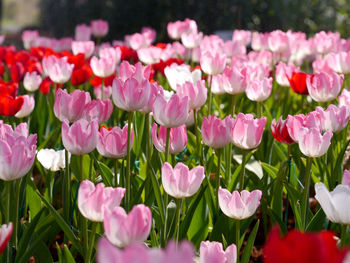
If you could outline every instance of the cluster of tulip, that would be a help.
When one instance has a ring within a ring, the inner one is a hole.
[[[157,34],[152,28],[143,28],[140,33],[125,36],[124,41],[100,42],[108,33],[108,22],[97,20],[76,27],[75,38],[54,39],[41,36],[37,31],[24,31],[22,35],[24,50],[18,50],[13,46],[0,46],[0,187],[2,191],[0,242],[1,262],[26,262],[32,257],[39,262],[111,262],[179,262],[224,263],[249,262],[253,249],[263,248],[263,262],[350,262],[348,254],[350,213],[345,204],[350,198],[350,171],[346,170],[349,140],[347,128],[350,116],[350,40],[342,39],[338,33],[321,32],[309,38],[303,33],[277,30],[266,34],[235,29],[232,40],[225,41],[216,35],[204,36],[194,20],[188,19],[167,24],[167,32],[173,42],[153,44]],[[269,228],[276,226],[268,236]]]

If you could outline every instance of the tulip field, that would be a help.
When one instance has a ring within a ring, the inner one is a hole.
[[[301,32],[275,30],[267,33],[234,30],[231,40],[224,40],[215,35],[204,35],[193,19],[167,23],[168,43],[156,43],[157,33],[151,28],[146,27],[119,40],[103,42],[108,33],[108,22],[100,20],[76,26],[75,36],[58,39],[45,37],[37,31],[26,30],[22,34],[23,46],[0,45],[0,221],[0,262],[22,263],[26,262],[171,263],[244,263],[253,262],[276,263],[333,263],[350,262],[350,156],[349,136],[350,102],[350,39],[345,39],[337,32],[320,32],[311,36]]]

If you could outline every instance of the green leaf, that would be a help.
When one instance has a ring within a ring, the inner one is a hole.
[[[47,208],[48,208],[50,212],[54,217],[57,223],[61,228],[67,236],[70,241],[71,241],[73,246],[82,254],[82,248],[77,238],[73,232],[70,228],[68,224],[66,223],[62,217],[48,201],[41,195],[39,191],[37,191],[38,196],[39,196],[44,203]]]
[[[61,126],[59,126],[55,128],[48,136],[45,140],[45,141],[40,144],[37,149],[37,151],[38,151],[44,148],[48,145],[51,140],[56,141],[57,141],[57,136],[58,138],[61,130]]]
[[[64,260],[62,260],[66,263],[75,263],[74,257],[72,255],[70,251],[66,245],[65,243],[64,245],[63,252],[63,256]]]
[[[258,220],[255,225],[247,241],[247,243],[244,249],[243,254],[241,259],[241,263],[248,263],[251,255],[252,250],[255,240],[256,236],[259,226],[260,220]]]
[[[284,222],[282,221],[282,217],[279,217],[279,216],[275,211],[270,208],[268,208],[267,211],[268,214],[273,221],[278,223],[282,232],[283,235],[287,233],[287,231],[288,231],[286,226]]]
[[[308,225],[307,224],[306,230],[307,232],[312,231],[316,232],[317,231],[322,231],[320,230],[324,229],[324,224],[326,217],[326,216],[322,208],[320,208],[312,218]]]
[[[39,195],[36,195],[37,188],[31,178],[31,176],[29,176],[25,178],[27,178],[26,191],[26,200],[28,207],[29,205],[29,210],[30,218],[34,218],[39,212],[42,208],[42,203],[40,197],[37,196]]]
[[[264,171],[265,170],[274,180],[277,176],[279,171],[279,169],[266,163],[262,162],[260,163]]]

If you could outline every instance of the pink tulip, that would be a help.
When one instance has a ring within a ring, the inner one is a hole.
[[[201,32],[186,32],[181,35],[181,41],[184,46],[189,49],[191,49],[195,48],[199,46],[201,42],[203,37],[203,33]]]
[[[145,42],[149,45],[150,45],[156,40],[156,36],[157,36],[156,30],[152,29],[154,28],[146,27],[142,27],[141,32],[141,33],[144,37],[145,38]]]
[[[267,50],[269,46],[268,45],[269,33],[263,33],[253,32],[252,37],[252,49],[256,51],[265,50]]]
[[[58,58],[52,55],[48,57],[44,57],[43,61],[43,65],[44,71],[50,78],[53,82],[60,84],[66,83],[71,77],[74,66],[73,64],[69,64],[67,61],[67,57]]]
[[[80,24],[82,25],[77,25],[75,28],[75,41],[90,41],[91,37],[91,27],[86,25],[87,24]]]
[[[97,99],[101,99],[102,97],[102,85],[100,85],[95,87],[94,88],[94,94]],[[108,98],[109,99],[111,97],[112,93],[112,86],[104,86],[103,93],[104,91],[104,98]]]
[[[200,62],[200,65],[203,71],[204,72],[209,75],[214,75],[222,73],[224,71],[226,64],[226,55],[222,55],[218,53],[213,53],[209,51],[207,51],[201,54]]]
[[[152,216],[151,211],[146,205],[140,204],[133,207],[128,215],[122,207],[116,207],[112,210],[106,209],[104,211],[104,227],[106,235],[109,241],[113,244],[119,247],[125,247],[129,245],[134,243],[138,243],[142,242],[146,240],[150,232],[152,224]]]
[[[342,179],[342,183],[340,184],[346,185],[350,187],[350,170],[344,170]]]
[[[106,36],[108,33],[109,28],[108,23],[109,22],[99,19],[98,20],[94,20],[90,22],[91,30],[92,33],[95,37],[100,38]]]
[[[162,95],[164,94],[164,90],[163,90],[162,86],[161,86],[156,83],[150,83],[150,95],[147,103],[142,109],[138,110],[143,113],[148,113],[152,112],[152,108],[155,100],[158,96],[158,95]]]
[[[219,188],[218,193],[219,204],[220,208],[225,215],[232,218],[239,220],[245,219],[251,217],[255,212],[259,206],[262,193],[260,190],[255,190],[251,192],[244,190],[240,193],[238,191],[234,191],[232,194],[226,189]]]
[[[245,30],[234,30],[233,35],[233,36],[232,40],[236,42],[240,42],[242,45],[247,46],[251,41],[252,34],[251,31]]]
[[[262,117],[259,119],[254,119],[253,115],[247,114],[239,113],[237,117],[234,122],[232,130],[232,141],[234,145],[242,149],[252,149],[257,147],[261,143],[262,136],[266,122],[266,117]]]
[[[337,132],[340,131],[346,127],[350,118],[350,115],[347,114],[347,108],[343,106],[342,107],[338,107],[332,104],[328,106],[327,110],[325,110],[321,107],[316,107],[316,112],[320,113],[321,126],[324,131],[328,130],[333,132]]]
[[[222,148],[229,144],[231,141],[231,132],[233,124],[233,120],[231,116],[230,115],[226,117],[226,118],[222,120],[217,118],[214,114],[208,117],[209,118],[203,117],[202,127],[201,125],[201,127],[202,135],[204,143],[210,147],[217,149],[218,148]]]
[[[212,78],[211,82],[211,92],[218,95],[225,94],[226,91],[231,89],[231,85],[230,80],[225,74],[218,74],[210,77]]]
[[[108,58],[102,57],[98,59],[98,58],[94,56],[90,61],[90,65],[93,72],[96,76],[103,78],[111,76],[113,74],[115,74],[116,70],[116,61],[111,57]]]
[[[24,176],[28,173],[32,166],[34,162],[36,153],[36,149],[37,135],[30,134],[28,137],[28,129],[26,123],[22,123],[17,126],[14,131],[10,125],[4,124],[0,119],[0,179],[7,181],[14,180]]]
[[[290,85],[288,78],[291,79],[292,77],[293,72],[297,72],[301,71],[294,65],[293,64],[287,65],[283,62],[279,62],[276,67],[275,76],[276,82],[280,85],[285,87],[289,87]]]
[[[337,45],[338,41],[340,40],[339,36],[337,36],[331,32],[327,33],[323,31],[322,31],[314,35],[313,42],[314,48],[316,53],[322,54],[326,54],[331,52]]]
[[[98,151],[102,156],[112,158],[122,158],[126,156],[127,150],[127,139],[128,125],[124,125],[123,130],[116,126],[109,130],[103,127],[100,129],[98,137],[97,148]],[[132,147],[134,136],[134,134],[131,129],[130,147]]]
[[[248,98],[249,99],[253,101],[263,101],[267,99],[270,95],[272,91],[272,78],[265,78],[262,80],[255,80],[249,83],[245,91]]]
[[[92,182],[88,180],[83,180],[80,185],[78,192],[78,208],[82,215],[92,221],[99,222],[103,222],[104,218],[104,210],[107,209],[112,210],[116,207],[120,206],[121,201],[125,193],[125,189],[120,187],[115,188],[109,187],[104,187],[104,183],[100,183],[95,186]]]
[[[150,47],[146,47],[138,49],[137,52],[139,60],[145,64],[149,65],[154,64],[160,62],[160,60],[162,53],[162,49],[157,47],[151,46]]]
[[[318,60],[314,60],[312,64],[313,70],[314,73],[318,73],[323,72],[330,74],[332,74],[333,71],[337,71],[332,69],[328,60],[324,59],[316,59]]]
[[[275,30],[270,33],[268,39],[268,45],[269,49],[273,52],[282,53],[289,50],[289,41],[288,37],[286,33],[281,31],[282,30]]]
[[[120,79],[114,79],[112,86],[112,97],[114,102],[116,106],[126,111],[130,112],[140,110],[146,106],[147,106],[149,100],[151,87],[150,82],[144,78],[139,81],[132,77],[125,80],[125,82]]]
[[[145,36],[139,33],[136,33],[129,36],[128,37],[126,42],[127,42],[132,49],[137,50],[142,49],[140,48],[145,48],[149,46],[149,44],[146,39]]]
[[[162,184],[165,192],[171,196],[175,198],[180,199],[192,196],[198,191],[202,182],[205,177],[204,172],[204,167],[198,166],[190,170],[185,164],[181,163],[177,163],[173,170],[172,166],[167,162],[165,162],[162,167]]]
[[[73,41],[72,44],[72,50],[74,55],[81,53],[85,55],[85,58],[89,58],[93,54],[95,47],[95,43],[92,41]]]
[[[247,82],[248,84],[253,81],[258,80],[262,80],[265,78],[269,78],[270,70],[268,65],[261,64],[259,63],[253,62],[246,65],[246,76]]]
[[[235,244],[233,244],[227,247],[225,251],[224,250],[222,244],[218,242],[214,241],[213,242],[207,241],[202,241],[200,245],[200,256],[199,263],[236,263],[237,259],[237,249]]]
[[[341,89],[343,83],[344,77],[334,72],[330,74],[322,72],[320,73],[316,73],[312,75],[308,75],[306,79],[307,88],[310,96],[317,102],[327,102],[335,99],[338,95]]]
[[[195,255],[194,248],[193,250],[193,245],[189,242],[185,240],[176,245],[176,243],[172,241],[169,242],[164,250],[159,257],[159,261],[153,261],[151,262],[168,263],[193,263]]]
[[[160,125],[168,128],[177,127],[185,124],[188,117],[189,111],[189,100],[187,96],[182,98],[178,95],[174,93],[168,101],[161,95],[157,97],[153,105],[153,116],[156,122]]]
[[[15,115],[16,118],[22,118],[26,117],[31,114],[34,109],[35,105],[35,102],[34,97],[27,95],[22,95],[24,101],[21,108]]]
[[[350,91],[348,91],[348,90],[344,88],[342,92],[339,96],[338,98],[339,102],[339,106],[343,106],[350,107]]]
[[[25,49],[29,50],[34,42],[39,36],[39,32],[36,30],[24,30],[21,37],[22,37],[23,45]]]
[[[128,61],[123,61],[120,65],[118,74],[120,79],[124,82],[129,78],[135,78],[138,82],[142,82],[144,80],[148,80],[150,77],[151,72],[152,68],[151,66],[145,66],[145,67],[139,62],[134,65],[130,65]]]
[[[338,73],[346,74],[350,73],[350,51],[346,52],[332,53],[327,56],[327,60],[329,67]]]
[[[226,54],[227,58],[231,58],[234,56],[241,55],[245,55],[246,53],[246,47],[239,42],[236,42],[228,40],[228,41],[225,42],[223,48],[223,52]]]
[[[183,21],[169,22],[167,26],[167,30],[169,37],[173,39],[178,40],[180,39],[183,33],[188,32],[197,32],[197,25],[195,21],[187,18]]]
[[[0,231],[0,254],[4,251],[7,245],[10,240],[11,236],[12,236],[13,228],[12,222],[8,222],[10,223],[8,225],[4,224],[1,226]]]
[[[184,151],[186,147],[187,143],[187,136],[186,127],[187,126],[183,125],[178,127],[170,128],[169,152],[171,154],[176,154]],[[159,133],[157,138],[157,124],[154,123],[152,127],[152,135],[153,143],[156,148],[159,152],[165,152],[166,142],[166,128],[162,126],[159,127]]]
[[[79,155],[83,155],[92,152],[96,147],[98,139],[98,122],[95,120],[91,121],[91,123],[83,119],[80,119],[69,126],[68,120],[64,120],[62,123],[62,130],[61,134],[64,147],[72,154]]]
[[[231,85],[224,85],[225,92],[233,95],[242,93],[245,91],[247,84],[246,72],[246,68],[241,68],[235,67],[229,68],[231,67],[226,67],[223,73],[223,74],[228,80],[230,84]]]
[[[303,114],[299,114],[295,116],[288,115],[287,121],[286,125],[287,125],[288,132],[290,136],[294,141],[298,142],[299,140],[299,134],[301,131],[302,127],[310,129],[311,128],[317,128],[321,133],[321,124],[320,113],[316,112],[311,112],[306,116]]]
[[[87,104],[85,109],[84,110],[83,118],[90,122],[95,119],[96,120],[97,120],[99,124],[106,122],[107,122],[111,115],[113,110],[113,106],[111,101],[109,99],[103,100],[97,99],[99,100],[93,100],[89,103]]]
[[[37,91],[35,90],[39,89],[40,85],[42,81],[42,79],[40,75],[35,71],[31,72],[27,72],[24,77],[23,84],[24,87],[27,91],[32,92]]]
[[[99,49],[99,57],[102,58],[111,59],[116,63],[114,64],[119,64],[119,63],[121,59],[121,52],[120,48],[106,47]]]
[[[70,122],[76,121],[82,118],[85,110],[87,106],[91,101],[90,93],[78,90],[74,90],[71,94],[68,94],[66,90],[58,89],[56,92],[56,96],[54,106],[54,113],[57,118],[62,122],[65,118]]]
[[[181,97],[183,97],[188,96],[189,100],[189,108],[192,109],[198,109],[204,105],[206,101],[207,97],[207,89],[205,85],[205,80],[201,80],[194,83],[188,81],[186,82],[182,85],[178,85],[177,88],[177,94]]]
[[[308,129],[309,128],[302,127],[299,133],[299,138],[298,142],[300,151],[305,155],[309,157],[318,157],[323,155],[327,152],[329,147],[331,143],[331,139],[333,135],[334,134],[330,131],[326,131],[323,136],[320,131],[316,128],[312,128]]]
[[[202,75],[200,69],[197,69],[191,72],[190,66],[185,64],[179,65],[175,63],[172,64],[172,65],[165,68],[164,71],[166,77],[168,81],[171,88],[172,89],[176,91],[178,85],[182,85],[186,82],[188,81],[194,83],[195,83],[200,80]]]

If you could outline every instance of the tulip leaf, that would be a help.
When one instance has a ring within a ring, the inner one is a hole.
[[[34,252],[34,257],[37,263],[38,262],[53,263],[53,259],[52,258],[51,253],[48,247],[43,240],[41,240],[38,245],[36,250]],[[34,237],[37,238],[37,237],[38,236]]]
[[[37,151],[38,151],[46,147],[47,147],[47,146],[51,140],[56,142],[57,140],[57,136],[58,138],[61,130],[61,126],[59,126],[57,127],[52,131],[51,132],[45,140],[46,141],[44,141],[38,146]]]
[[[262,162],[260,163],[262,168],[274,179],[276,178],[279,172],[279,169],[266,163]]]
[[[32,219],[36,217],[36,216],[42,208],[42,203],[40,197],[38,197],[35,193],[37,190],[37,188],[32,180],[32,177],[30,176],[24,178],[27,179],[26,190],[26,201],[29,207],[29,212],[31,220]]]
[[[62,254],[64,260],[63,261],[63,262],[68,263],[75,263],[74,257],[72,255],[66,244],[64,244],[63,252],[63,256]]]
[[[245,166],[245,168],[255,174],[260,179],[262,179],[263,175],[262,165],[251,156],[248,160],[247,158],[248,161]],[[238,162],[237,163],[241,164],[242,162],[242,155],[233,155],[234,160]]]
[[[250,234],[243,252],[243,254],[241,258],[241,263],[248,263],[251,255],[252,250],[255,240],[258,229],[259,228],[260,220],[258,220],[255,225],[251,233]],[[237,256],[239,256],[238,254]]]
[[[312,231],[321,231],[323,228],[324,230],[324,224],[326,217],[326,216],[322,208],[320,208],[312,218],[308,225],[307,224],[306,230],[307,232]]]
[[[64,220],[63,218],[47,200],[41,195],[39,191],[36,191],[37,194],[41,199],[45,205],[49,210],[52,215],[54,216],[55,220],[67,236],[72,243],[72,244],[81,254],[82,248],[77,238],[74,233],[69,226]]]

